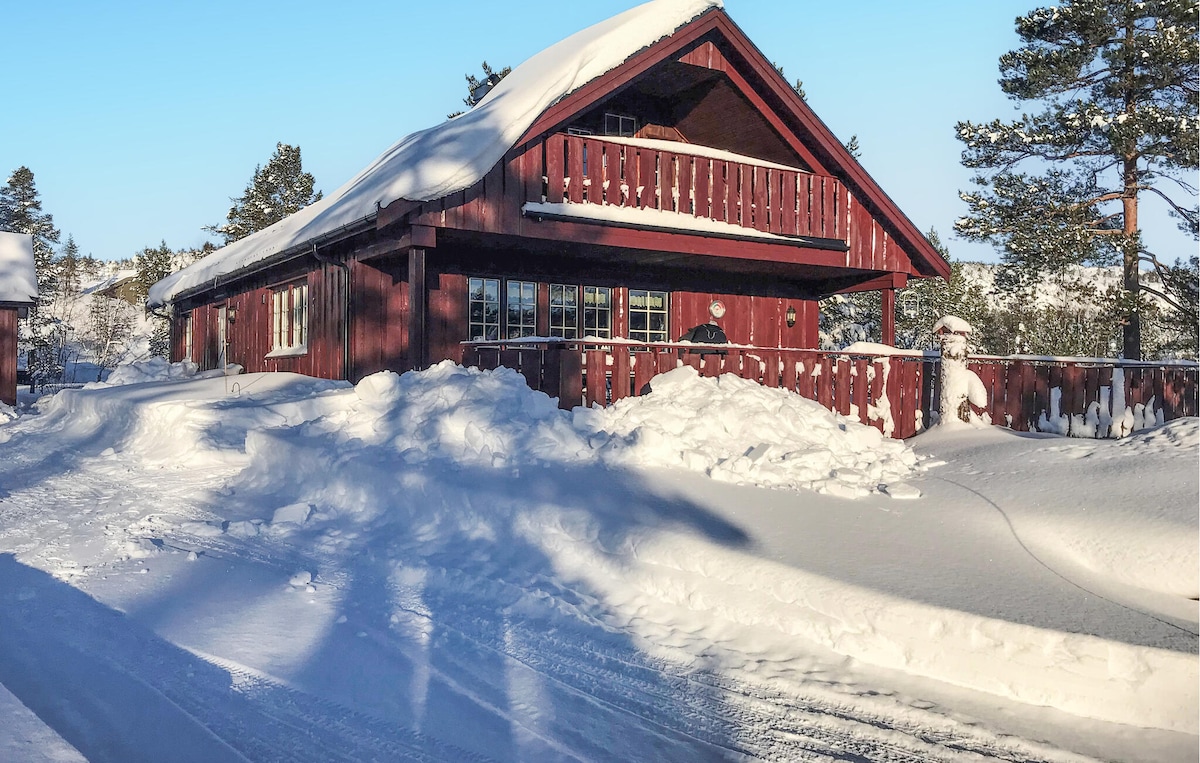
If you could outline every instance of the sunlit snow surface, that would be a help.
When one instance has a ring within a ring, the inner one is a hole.
[[[356,386],[279,373],[195,378],[187,368],[142,366],[115,375],[135,383],[60,392],[0,427],[0,751],[20,750],[34,760],[224,760],[978,760],[1195,760],[1197,745],[1197,421],[1184,419],[1119,441],[1079,441],[988,428],[930,432],[904,445],[798,398],[733,378],[701,379],[689,368],[655,379],[652,394],[605,409],[562,411],[511,371],[481,372],[444,364],[415,375],[376,374]]]

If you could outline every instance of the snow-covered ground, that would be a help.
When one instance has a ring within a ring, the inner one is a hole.
[[[181,761],[853,760],[1172,761],[1197,760],[1198,421],[1175,421],[1119,441],[1074,440],[963,426],[899,444],[798,398],[729,377],[702,380],[686,367],[656,380],[653,394],[602,410],[561,411],[508,370],[480,373],[444,364],[417,375],[376,374],[356,386],[279,373],[145,382],[168,374],[166,367],[123,371],[113,379],[142,382],[63,391],[0,426],[0,760]]]

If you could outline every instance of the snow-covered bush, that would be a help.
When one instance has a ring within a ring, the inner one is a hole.
[[[941,348],[940,425],[962,422],[981,424],[991,424],[988,414],[978,415],[971,407],[986,408],[988,403],[987,392],[979,377],[967,367],[968,337],[973,330],[970,324],[955,316],[944,316],[935,325],[933,333],[939,337]]]

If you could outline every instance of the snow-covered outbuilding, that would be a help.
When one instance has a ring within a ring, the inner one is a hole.
[[[464,341],[538,337],[620,339],[648,343],[670,341],[708,318],[707,307],[718,298],[729,308],[721,324],[732,343],[768,348],[817,348],[817,299],[836,293],[881,289],[886,309],[909,278],[948,276],[948,265],[727,14],[719,0],[654,0],[577,33],[529,59],[501,81],[471,111],[400,140],[349,182],[320,201],[265,230],[233,243],[153,286],[150,307],[169,307],[173,316],[173,357],[212,367],[231,361],[250,371],[282,370],[353,380],[382,369],[409,370],[445,359],[464,360]],[[891,343],[895,326],[888,320],[883,339]]]
[[[35,302],[38,295],[32,235],[0,231],[0,403],[14,405],[16,400],[17,350],[17,322]]]

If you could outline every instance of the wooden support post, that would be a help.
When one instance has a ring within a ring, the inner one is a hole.
[[[894,288],[887,288],[882,291],[882,344],[894,347],[896,342],[896,294]]]
[[[426,318],[427,313],[426,264],[426,250],[422,248],[410,248],[408,257],[409,313],[408,317],[409,337],[409,367],[414,370],[425,369],[427,362],[427,341]]]

